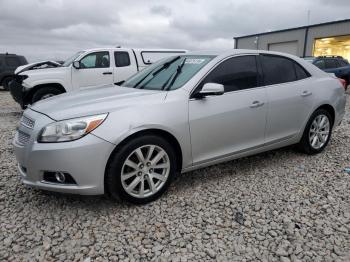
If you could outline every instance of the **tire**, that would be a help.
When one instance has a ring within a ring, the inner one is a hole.
[[[9,91],[10,87],[9,86],[10,81],[11,81],[15,78],[11,77],[5,77],[2,82],[2,84],[3,88],[7,91]]]
[[[40,100],[42,100],[52,96],[58,95],[62,93],[63,92],[59,89],[55,87],[51,87],[50,86],[46,87],[43,87],[35,91],[32,97],[32,101],[31,102],[32,104]]]
[[[322,152],[327,145],[331,137],[333,124],[334,120],[330,113],[324,109],[317,109],[311,116],[306,126],[301,140],[298,145],[298,149],[303,152],[307,154],[312,155]],[[321,125],[324,117],[327,117],[322,127],[317,125],[318,120],[320,120],[319,122]],[[328,127],[328,134],[325,138],[327,131],[327,125]],[[328,120],[328,125],[327,123]]]
[[[136,204],[144,204],[153,201],[162,195],[166,191],[174,177],[176,172],[176,156],[172,147],[164,138],[153,135],[144,135],[136,138],[128,142],[112,155],[106,170],[105,186],[107,191],[112,198],[127,201]],[[136,152],[141,153],[145,161],[141,161]],[[165,154],[158,161],[156,159],[159,153]],[[134,163],[130,166],[125,162],[131,163],[127,161],[131,161]],[[159,167],[163,166],[165,168],[155,168],[155,165]],[[142,196],[142,184],[144,193]],[[151,150],[152,154],[148,156]],[[154,147],[153,151],[150,149]]]

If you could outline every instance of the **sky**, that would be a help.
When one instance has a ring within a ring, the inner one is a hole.
[[[262,32],[306,25],[308,21],[307,14],[311,10],[310,23],[312,24],[350,18],[350,0],[202,0],[176,0],[172,1],[160,0],[98,0],[0,0],[0,53],[8,52],[25,55],[30,62],[50,59],[63,60],[77,51],[90,48],[115,46],[145,48],[177,48],[191,50],[222,50],[234,48],[233,37]]]

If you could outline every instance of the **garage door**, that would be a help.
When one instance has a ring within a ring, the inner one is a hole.
[[[298,55],[298,42],[296,41],[291,41],[291,42],[273,43],[269,44],[268,46],[268,50],[273,51],[288,53],[294,55]]]

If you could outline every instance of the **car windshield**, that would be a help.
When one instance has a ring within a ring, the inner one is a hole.
[[[75,59],[81,55],[84,51],[80,51],[76,53],[72,56],[67,59],[62,65],[64,67],[70,66]]]
[[[192,78],[196,73],[216,56],[202,55],[182,55],[180,56],[175,56],[164,59],[150,66],[131,77],[124,82],[121,86],[126,87],[136,88],[150,90],[174,90],[179,88]]]

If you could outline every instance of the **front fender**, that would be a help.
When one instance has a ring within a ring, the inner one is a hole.
[[[107,141],[116,145],[120,144],[123,141],[130,136],[140,131],[156,129],[170,133],[177,141],[181,148],[183,159],[183,168],[192,165],[191,146],[190,135],[188,121],[188,114],[186,101],[184,101],[183,110],[179,110],[179,108],[173,108],[171,103],[152,105],[135,106],[128,108],[124,108],[115,112],[110,113],[104,123],[92,132],[95,135]],[[176,110],[172,114],[166,113],[170,110]]]

